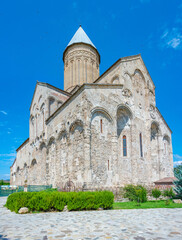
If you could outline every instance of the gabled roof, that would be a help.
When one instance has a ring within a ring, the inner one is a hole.
[[[54,87],[54,86],[47,83],[39,82],[37,81],[33,96],[30,107],[31,110],[31,108],[35,94],[36,90],[38,85],[50,88],[63,94],[68,96],[69,97],[73,94],[70,94],[70,93],[56,87]]]
[[[177,180],[176,177],[166,177],[162,179],[158,179],[160,180],[153,182],[156,183],[173,183],[173,181]]]
[[[29,142],[29,138],[27,138],[16,150],[17,153],[23,146]]]
[[[155,85],[151,77],[145,64],[141,56],[141,54],[136,54],[138,55],[134,55],[120,58],[110,67],[101,75],[93,82],[95,83],[99,82],[100,79],[114,67],[123,62],[127,62],[132,60],[139,59],[142,61],[144,68],[145,66],[146,71],[150,78],[152,82],[152,83],[154,86],[155,88]]]
[[[80,24],[80,26],[74,35],[71,40],[68,44],[67,47],[75,43],[85,43],[90,45],[96,49],[96,48],[85,32],[81,26]]]

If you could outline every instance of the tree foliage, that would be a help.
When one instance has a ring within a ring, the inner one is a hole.
[[[152,190],[152,196],[157,199],[158,198],[161,196],[161,191],[159,189],[155,188],[153,189]]]
[[[11,183],[5,182],[2,180],[0,180],[0,186],[3,185],[11,185],[9,184]]]
[[[136,185],[128,184],[130,185],[126,185],[123,189],[124,193],[123,195],[124,197],[129,199],[130,201],[145,202],[147,201],[147,192],[146,188],[140,185],[134,186]]]
[[[174,171],[175,177],[178,179],[174,181],[175,187],[174,189],[176,193],[178,198],[182,199],[182,164],[180,165],[176,167],[175,167]]]

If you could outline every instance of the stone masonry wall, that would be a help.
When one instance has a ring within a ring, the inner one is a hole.
[[[73,188],[83,188],[87,189],[101,187],[106,187],[110,188],[114,187],[123,186],[128,183],[151,185],[156,181],[164,177],[169,177],[173,176],[171,132],[156,106],[155,97],[155,87],[142,61],[140,55],[124,62],[122,60],[99,79],[96,83],[83,85],[73,96],[60,106],[58,110],[45,121],[45,136],[33,141],[31,140],[18,152],[16,161],[11,169],[12,176],[11,183],[19,185],[23,183],[25,179],[25,174],[17,174],[17,165],[22,167],[25,162],[28,167],[27,178],[28,184],[51,184],[55,187],[65,188],[70,186]],[[45,104],[45,112],[49,112],[48,105]],[[37,100],[40,91],[37,91]],[[49,95],[44,99],[48,99]]]

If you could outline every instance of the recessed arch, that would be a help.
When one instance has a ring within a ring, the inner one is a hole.
[[[121,104],[117,108],[117,133],[118,137],[119,137],[121,133],[125,128],[130,126],[130,123],[133,117],[133,115],[129,107],[126,106]]]
[[[128,113],[131,119],[133,119],[134,118],[133,113],[130,108],[130,107],[125,104],[119,104],[117,107],[117,113],[118,111],[118,110],[122,109],[126,109],[126,110]]]
[[[130,90],[132,90],[132,80],[130,74],[127,72],[125,72],[124,75],[124,82],[125,88],[126,88]]]
[[[113,123],[113,119],[109,113],[105,108],[101,107],[95,107],[95,108],[91,110],[91,117],[90,115],[91,120],[92,120],[95,113],[99,113],[99,112],[103,114],[108,118],[111,123]]]
[[[33,126],[34,126],[35,118],[32,114],[30,117],[30,121],[32,125]]]
[[[18,165],[16,173],[17,172],[18,173],[20,171],[20,167]]]
[[[43,111],[45,107],[45,103],[42,103],[41,107],[40,108],[41,111]]]
[[[40,95],[38,102],[39,103],[42,97],[42,95]]]
[[[36,159],[33,159],[31,163],[31,166],[35,166],[37,163]]]
[[[64,129],[60,131],[58,135],[58,138],[56,139],[60,140],[64,138],[67,138],[68,135],[66,129]]]
[[[83,132],[83,121],[81,120],[75,120],[70,126],[69,132],[70,131],[72,133],[76,132],[74,131],[77,130],[81,133]]]
[[[144,76],[141,70],[137,68],[137,70],[136,68],[133,75],[139,74],[142,78],[145,82],[145,80]]]
[[[119,75],[115,75],[111,80],[111,84],[119,84],[120,83],[119,79]]]
[[[113,120],[111,116],[107,110],[102,107],[99,106],[92,109],[90,119],[90,164],[92,169],[93,175],[98,177],[93,178],[93,182],[97,184],[100,184],[101,182],[106,183],[107,181],[107,176],[106,172],[110,166],[110,170],[111,169],[111,165],[109,166],[109,162],[110,158],[108,154],[108,146],[112,146],[112,142],[111,140],[115,130],[113,126]]]
[[[163,137],[163,141],[166,141],[169,145],[170,143],[170,138],[166,133]]]
[[[44,148],[46,148],[46,146],[45,142],[41,142],[39,149],[42,150]]]
[[[49,109],[49,117],[54,111],[54,107],[55,103],[54,105],[55,101],[55,98],[51,96],[48,98],[49,105],[48,103]]]
[[[51,144],[55,143],[55,137],[52,136],[49,140],[48,142],[48,146],[53,145]]]
[[[33,111],[34,111],[36,107],[36,102],[33,106]]]
[[[151,141],[156,139],[158,136],[160,132],[159,123],[155,121],[152,121],[151,126],[151,130],[150,128],[151,132]]]
[[[143,95],[142,91],[144,91],[144,90],[147,86],[147,84],[145,80],[145,78],[141,70],[139,69],[135,69],[134,74],[132,76],[133,80],[133,84],[134,84],[136,88],[137,86],[137,92],[139,93],[140,91],[140,95],[142,93]]]
[[[57,106],[58,108],[64,103],[62,101],[57,101]]]

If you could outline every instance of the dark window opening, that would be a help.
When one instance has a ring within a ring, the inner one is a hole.
[[[123,156],[127,156],[127,147],[126,136],[123,136]]]
[[[102,119],[100,121],[100,130],[102,134],[103,132]]]
[[[142,134],[140,132],[140,156],[143,157],[143,153],[142,144]]]

